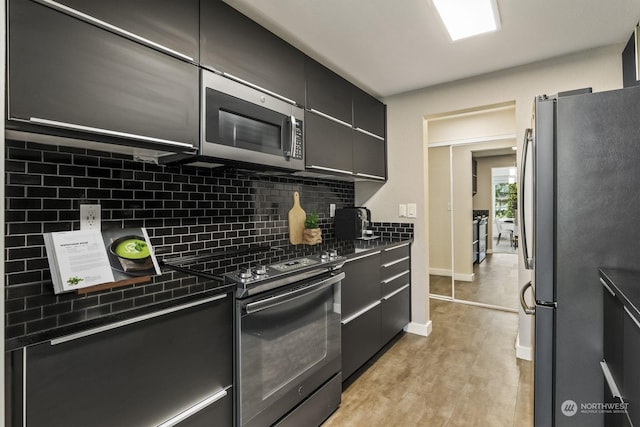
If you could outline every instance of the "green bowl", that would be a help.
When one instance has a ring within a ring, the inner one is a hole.
[[[139,236],[124,236],[115,240],[110,247],[110,251],[117,256],[124,259],[139,262],[144,262],[150,255],[150,250],[144,238]]]

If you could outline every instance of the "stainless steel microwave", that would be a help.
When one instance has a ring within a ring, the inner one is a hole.
[[[201,117],[202,128],[200,154],[204,157],[256,165],[268,168],[295,170],[304,170],[304,110],[272,95],[210,71],[202,70]]]

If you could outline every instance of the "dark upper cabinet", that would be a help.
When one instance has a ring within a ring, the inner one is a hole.
[[[324,170],[351,175],[353,171],[352,132],[351,128],[310,112],[305,113],[305,147],[306,151],[305,158],[306,166],[311,169]]]
[[[81,138],[100,140],[116,138],[116,143],[160,147],[169,151],[185,151],[199,144],[199,76],[197,66],[175,58],[40,4],[24,0],[11,0],[9,4],[8,59],[8,128],[30,125],[45,126],[52,131],[62,128]]]
[[[302,53],[275,35],[220,0],[201,1],[200,10],[200,61],[202,66],[225,73],[231,77],[235,77],[304,106],[305,98],[304,65],[305,58]]]
[[[357,87],[353,88],[353,124],[355,128],[362,129],[385,139],[386,131],[386,106],[380,101]]]
[[[638,74],[640,66],[639,64],[640,58],[638,58],[638,46],[640,29],[637,28],[630,38],[623,51],[622,56],[623,86],[628,87],[640,85],[640,77]]]
[[[353,130],[353,168],[355,175],[360,177],[377,179],[382,180],[386,179],[386,146],[385,141],[356,130]]]
[[[353,85],[348,81],[312,59],[308,57],[305,64],[306,86],[306,107],[330,116],[350,125],[353,123],[352,110],[352,98],[351,94]]]
[[[98,20],[115,27],[110,29],[117,32],[123,31],[130,33],[125,35],[183,59],[197,63],[199,54],[199,0],[193,0],[125,0],[57,0],[57,3],[67,6]]]

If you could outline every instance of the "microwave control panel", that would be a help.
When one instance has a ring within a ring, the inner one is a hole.
[[[297,159],[303,159],[303,130],[302,128],[303,124],[301,120],[296,120],[295,123],[294,139],[292,142],[291,157]]]

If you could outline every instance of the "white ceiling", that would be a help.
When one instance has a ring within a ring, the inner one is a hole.
[[[430,0],[224,0],[229,4],[320,62],[377,96],[385,96],[456,80],[588,49],[627,41],[640,17],[640,0],[497,0],[502,23],[501,31],[467,39],[451,42]]]

